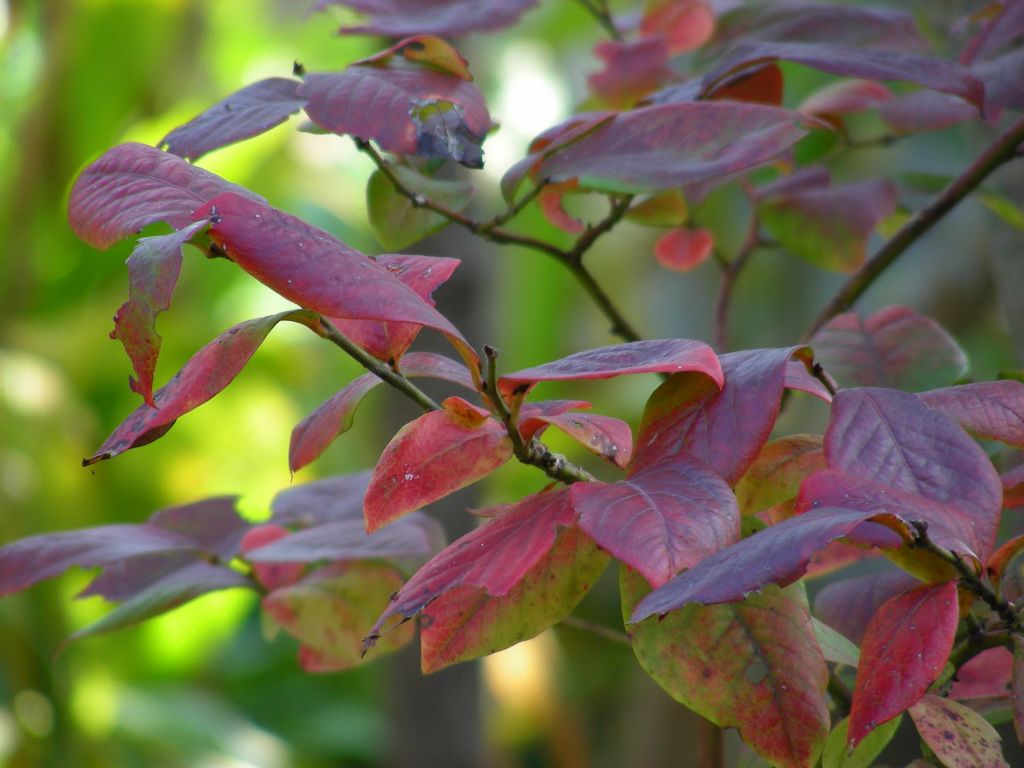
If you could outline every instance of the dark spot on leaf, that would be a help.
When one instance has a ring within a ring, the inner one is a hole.
[[[763,681],[767,674],[767,668],[762,662],[754,660],[745,670],[744,675],[747,682],[752,685],[756,685]]]

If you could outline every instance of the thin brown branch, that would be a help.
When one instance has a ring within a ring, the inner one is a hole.
[[[586,229],[568,249],[563,249],[549,242],[510,231],[500,226],[520,212],[540,194],[547,180],[538,181],[533,190],[504,212],[485,222],[481,222],[438,203],[406,186],[388,162],[370,142],[355,138],[356,146],[371,158],[376,166],[392,184],[396,191],[408,199],[416,206],[430,210],[486,240],[503,245],[516,245],[544,253],[566,266],[611,323],[611,332],[627,341],[635,341],[643,338],[632,326],[588,270],[582,264],[583,257],[599,238],[611,230],[624,216],[632,200],[632,195],[613,197],[609,213],[602,220]]]
[[[587,12],[591,14],[607,33],[612,40],[621,41],[622,37],[621,33],[615,25],[608,6],[607,0],[577,0],[578,4],[582,6]]]
[[[849,714],[852,706],[852,695],[845,683],[839,677],[834,669],[830,667],[827,689],[832,699],[836,713],[835,721],[841,719]]]
[[[857,273],[851,276],[820,314],[804,337],[809,338],[832,318],[850,308],[888,267],[1001,165],[1019,156],[1018,150],[1024,139],[1024,118],[1015,123],[989,146],[966,170],[904,224]]]
[[[567,616],[560,621],[558,626],[571,628],[580,631],[586,632],[617,644],[631,647],[632,644],[629,636],[624,633],[582,618],[574,616]]]
[[[760,220],[756,213],[753,213],[746,237],[736,257],[730,262],[719,254],[717,258],[722,270],[722,277],[717,298],[714,323],[714,341],[716,349],[721,353],[728,352],[728,320],[729,310],[736,281],[752,255],[761,243],[760,236]]]
[[[947,668],[931,687],[935,691],[943,691],[955,677],[957,672],[972,659],[983,652],[992,648],[1001,647],[1012,648],[1013,636],[1011,632],[1004,630],[997,630],[972,634],[960,643],[955,646],[950,655]]]

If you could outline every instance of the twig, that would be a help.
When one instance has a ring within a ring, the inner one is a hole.
[[[622,41],[622,35],[615,25],[608,7],[607,0],[576,0],[582,7],[595,18],[613,40],[618,41]]]
[[[1024,140],[1024,118],[1015,123],[983,152],[966,170],[904,224],[857,273],[851,276],[817,318],[804,338],[808,339],[828,321],[849,308],[893,262],[994,171],[1002,165],[1018,156],[1018,148]]]
[[[716,250],[717,259],[722,269],[722,278],[719,289],[716,305],[714,327],[714,342],[719,353],[728,352],[728,313],[736,280],[754,252],[762,244],[759,236],[760,228],[759,216],[753,213],[746,238],[734,260],[730,262]]]
[[[1006,624],[1006,628],[1012,632],[1020,631],[1021,617],[1016,607],[1004,598],[997,595],[994,590],[978,576],[974,567],[967,563],[959,553],[949,551],[935,543],[928,534],[928,524],[924,521],[910,521],[910,525],[915,529],[914,546],[932,553],[949,563],[958,573],[960,581],[986,603],[999,617]]]
[[[983,652],[992,648],[1012,646],[1012,633],[1005,630],[998,630],[973,634],[954,647],[948,659],[948,667],[931,687],[935,691],[942,691],[952,681],[959,669],[972,659]]]
[[[835,720],[841,719],[849,714],[852,706],[852,696],[848,688],[845,684],[839,677],[833,668],[830,667],[827,689],[834,702],[837,716]]]
[[[495,404],[512,440],[517,459],[523,463],[538,467],[552,479],[568,484],[581,481],[591,481],[595,479],[589,472],[570,462],[563,456],[553,452],[538,440],[532,439],[524,445],[518,431],[512,423],[510,414],[494,383],[493,348],[485,347],[489,352],[488,390],[494,393],[494,397],[487,393],[490,400]],[[341,332],[328,319],[320,318],[322,336],[341,348],[365,368],[408,397],[426,411],[439,411],[443,408],[416,386],[406,377],[366,352]]]
[[[570,628],[589,633],[614,643],[631,647],[632,645],[630,638],[624,632],[620,632],[605,626],[574,616],[567,616],[560,621],[558,626]]]
[[[814,362],[811,367],[810,374],[821,383],[831,396],[835,396],[838,390],[836,383],[819,362]]]
[[[485,222],[481,222],[449,208],[405,186],[389,163],[369,141],[355,138],[356,146],[370,157],[378,168],[392,184],[396,191],[418,207],[430,210],[486,240],[504,245],[517,245],[544,253],[562,263],[575,277],[611,323],[611,332],[627,341],[635,341],[643,338],[625,318],[582,262],[583,257],[598,239],[612,229],[625,214],[633,198],[629,195],[613,198],[610,211],[604,219],[586,229],[569,249],[563,249],[546,241],[510,231],[501,226],[520,212],[539,194],[548,181],[540,180],[531,192],[503,213]]]

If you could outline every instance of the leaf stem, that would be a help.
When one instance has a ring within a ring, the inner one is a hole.
[[[488,241],[503,245],[517,245],[546,254],[566,266],[611,323],[611,332],[627,341],[635,341],[642,338],[616,307],[609,296],[582,263],[583,257],[598,239],[609,231],[622,219],[632,200],[632,195],[613,197],[610,211],[607,216],[596,224],[588,227],[568,249],[563,249],[547,241],[510,231],[501,226],[513,218],[540,194],[547,181],[541,179],[528,194],[504,212],[485,222],[481,222],[438,203],[406,186],[394,171],[390,164],[370,142],[362,139],[354,139],[356,146],[368,156],[391,183],[397,192],[408,199],[414,206],[430,210],[451,222]]]
[[[1012,644],[1012,633],[1006,630],[999,630],[972,634],[953,648],[948,660],[948,665],[946,669],[931,687],[935,691],[942,691],[954,678],[956,674],[965,664],[978,655],[987,650],[998,647],[1005,647],[1010,648]]]
[[[717,260],[722,269],[722,277],[717,298],[714,322],[714,345],[720,354],[728,351],[728,315],[736,280],[754,252],[762,244],[759,236],[760,228],[760,221],[755,211],[752,215],[746,238],[735,258],[730,262],[716,250]]]
[[[847,686],[839,677],[835,670],[829,666],[829,673],[827,689],[835,705],[836,713],[835,721],[846,717],[849,713],[852,706],[852,696]]]
[[[632,643],[628,635],[624,633],[585,619],[570,615],[565,617],[559,622],[558,626],[570,628],[597,636],[616,644],[631,647]]]
[[[1002,165],[1018,156],[1018,149],[1024,140],[1024,118],[1015,123],[989,146],[960,176],[955,179],[923,208],[916,212],[864,265],[859,271],[850,277],[820,314],[803,338],[808,339],[828,321],[851,307],[857,300],[890,265],[993,172]]]
[[[586,11],[592,15],[608,34],[610,38],[616,41],[621,41],[622,37],[621,33],[615,25],[608,7],[607,0],[577,0],[578,4],[582,6]]]

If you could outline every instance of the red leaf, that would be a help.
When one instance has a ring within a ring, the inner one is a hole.
[[[871,621],[864,635],[849,722],[849,744],[856,745],[871,730],[903,712],[919,701],[944,667],[951,651],[959,618],[956,582],[947,582],[942,584],[919,586],[884,603]]]
[[[814,376],[807,370],[807,366],[803,360],[791,360],[787,365],[785,379],[785,388],[810,394],[829,404],[832,400],[832,395],[820,380]]]
[[[657,36],[626,42],[604,40],[595,45],[595,53],[604,63],[603,69],[590,75],[587,81],[590,89],[601,103],[618,110],[627,109],[645,96],[676,77],[668,64],[669,52],[664,38]]]
[[[708,260],[713,250],[714,242],[712,233],[704,229],[689,229],[681,228],[672,230],[659,238],[654,247],[655,256],[659,264],[666,269],[683,272],[693,269]]]
[[[566,182],[545,185],[538,197],[538,204],[542,213],[549,223],[566,232],[577,234],[583,232],[585,228],[583,222],[570,215],[563,207],[563,200],[566,193],[578,189],[578,184],[575,179]]]
[[[570,502],[568,487],[553,491],[535,494],[507,507],[498,515],[451,544],[422,567],[399,591],[376,623],[367,639],[372,642],[390,617],[411,618],[440,596],[464,586],[477,587],[492,597],[501,597],[511,592],[523,579],[554,547],[558,530],[575,525],[577,515]]]
[[[306,74],[300,93],[307,100],[305,111],[315,124],[326,131],[374,140],[383,149],[392,153],[452,159],[472,167],[483,167],[480,143],[492,126],[483,96],[477,87],[456,74],[428,64],[390,56],[383,60],[370,59],[352,65],[340,72]]]
[[[842,386],[880,386],[917,391],[949,384],[967,371],[967,357],[954,340],[937,323],[903,306],[891,306],[878,311],[863,320],[854,312],[839,315],[828,322],[811,340],[816,358]]]
[[[112,148],[82,171],[71,190],[68,205],[68,217],[71,228],[79,238],[96,248],[106,248],[152,223],[163,221],[176,228],[183,227],[196,220],[195,211],[207,201],[226,191],[231,191],[258,201],[262,198],[215,175],[192,165],[178,157],[143,144],[127,143]]]
[[[441,38],[430,34],[416,34],[400,41],[389,48],[368,57],[358,60],[353,64],[368,64],[387,65],[391,64],[395,56],[399,56],[411,62],[420,62],[455,75],[464,81],[471,82],[473,78],[468,68],[468,62],[452,45]]]
[[[870,80],[851,79],[835,82],[821,88],[806,97],[798,107],[799,111],[829,120],[834,123],[838,121],[839,116],[863,111],[876,107],[892,98],[892,93],[885,87]]]
[[[703,0],[660,0],[649,4],[640,23],[639,31],[641,35],[664,35],[670,53],[676,55],[699,48],[709,40],[714,32],[715,24],[715,15],[708,3]]]
[[[1001,544],[989,558],[986,564],[987,575],[995,587],[1005,593],[1016,591],[1011,584],[1009,590],[1002,583],[1003,577],[1011,563],[1024,549],[1024,535],[1018,535]],[[1010,582],[1016,582],[1014,570],[1019,572],[1019,567],[1010,571]],[[1011,600],[1018,599],[1013,595],[1005,595]]]
[[[178,231],[167,235],[141,239],[127,261],[130,286],[129,300],[120,307],[114,317],[115,328],[110,337],[121,341],[139,379],[129,378],[130,388],[142,396],[146,403],[155,407],[152,394],[153,380],[162,339],[155,329],[155,316],[169,308],[180,270],[183,246],[200,230],[207,226],[208,222],[196,222]]]
[[[323,231],[279,210],[228,192],[212,200],[195,213],[196,217],[210,217],[210,234],[216,244],[241,268],[282,296],[306,308],[330,317],[407,322],[434,328],[444,333],[463,355],[475,360],[475,355],[457,329],[411,288],[378,263]]]
[[[674,698],[723,728],[738,727],[741,738],[772,765],[790,768],[807,768],[814,765],[828,734],[829,717],[825,694],[828,672],[805,603],[774,587],[737,604],[710,606],[692,606],[656,621],[643,622],[629,629],[639,664]],[[625,617],[643,594],[647,584],[623,569],[621,582]]]
[[[740,538],[739,512],[735,498],[726,483],[702,463],[681,455],[659,463],[647,466],[627,479],[613,484],[597,483],[574,484],[571,490],[573,505],[580,514],[580,526],[614,556],[640,573],[655,587],[660,586],[684,569],[691,568],[708,556]]]
[[[557,152],[545,153],[533,167],[535,177],[561,181],[577,178],[581,187],[611,192],[647,192],[717,179],[752,168],[773,159],[805,135],[810,124],[806,117],[789,110],[756,104],[724,102],[658,104],[622,113],[570,143],[561,144]],[[521,177],[523,170],[515,166],[506,175]],[[503,179],[503,188],[514,187],[513,182]]]
[[[689,375],[672,377],[658,388],[648,401],[640,427],[633,458],[633,472],[674,455],[685,454],[701,460],[721,475],[729,485],[734,485],[751,465],[769,437],[779,410],[786,377],[787,362],[794,356],[805,357],[807,348],[793,347],[781,349],[753,350],[720,356],[726,384],[718,392],[706,378]]]
[[[498,383],[503,393],[523,396],[540,381],[604,379],[626,374],[649,373],[671,373],[686,371],[702,374],[701,381],[706,377],[716,386],[721,386],[723,376],[717,357],[711,348],[702,342],[679,339],[663,339],[632,342],[580,352],[556,361],[501,376]]]
[[[1009,509],[1024,505],[1024,464],[1005,473],[1001,478],[1004,491],[1004,507]]]
[[[247,321],[234,326],[200,349],[172,379],[154,395],[155,408],[145,404],[140,406],[122,422],[93,455],[82,462],[86,466],[111,458],[132,448],[147,444],[163,436],[173,425],[177,418],[195,409],[216,395],[228,385],[242,369],[272,329],[280,322],[286,320],[303,324],[315,329],[319,318],[300,309],[274,315]]]
[[[407,513],[440,499],[486,476],[506,462],[512,456],[512,444],[503,426],[482,409],[476,407],[457,397],[451,397],[443,402],[444,409],[425,414],[402,428],[385,449],[373,473],[367,493],[364,509],[367,531],[372,532]]]
[[[881,605],[890,599],[909,590],[920,583],[904,571],[886,571],[847,578],[827,585],[816,596],[814,602],[814,613],[823,621],[859,646],[870,621]]]
[[[898,522],[880,512],[826,508],[815,510],[781,522],[712,555],[651,593],[639,605],[630,620],[635,623],[655,614],[665,614],[689,603],[712,604],[737,601],[771,583],[785,586],[798,579],[805,571],[811,556],[836,539],[847,536],[864,521],[875,517],[886,520],[890,525],[899,526]]]
[[[346,26],[341,29],[342,34],[364,34],[397,37],[423,33],[454,37],[473,31],[489,31],[515,24],[523,13],[536,5],[537,0],[319,0],[315,8],[322,9],[331,5],[342,5],[370,16],[368,22],[355,26]]]
[[[823,442],[828,466],[865,481],[864,486],[875,484],[916,495],[953,511],[957,515],[949,521],[950,527],[970,545],[974,554],[984,560],[992,550],[1002,505],[1002,487],[999,477],[983,450],[947,417],[929,408],[913,395],[892,390],[864,388],[840,391],[833,402],[831,420]]]
[[[984,717],[973,709],[933,694],[927,694],[910,709],[910,714],[924,743],[928,745],[943,766],[969,766],[973,768],[1011,768],[1003,756],[998,732]]]
[[[296,472],[318,458],[334,440],[351,428],[356,411],[366,394],[383,381],[374,374],[368,373],[357,378],[323,403],[293,429],[290,440],[289,453],[289,466],[292,473]],[[453,361],[432,353],[417,352],[409,354],[404,360],[403,374],[408,377],[423,376],[453,381],[471,389],[475,388],[466,369]]]
[[[718,84],[733,77],[742,70],[780,60],[784,60],[836,75],[874,80],[896,80],[912,82],[933,90],[957,96],[980,107],[984,96],[984,85],[970,70],[952,61],[935,57],[834,44],[788,42],[784,43],[765,42],[739,44],[703,78],[703,94],[714,93]]]
[[[1014,655],[1006,648],[989,648],[969,661],[957,670],[955,678],[949,692],[949,698],[960,701],[974,699],[1005,699],[1009,697]]]
[[[406,351],[418,335],[422,326],[415,324],[352,319],[341,317],[329,318],[340,331],[369,353],[383,361],[397,361]],[[377,263],[414,291],[433,308],[434,304],[431,298],[434,290],[447,281],[460,263],[458,259],[441,257],[387,254],[376,258]]]
[[[169,152],[192,161],[211,151],[263,133],[283,122],[305,105],[305,99],[299,95],[300,82],[292,79],[273,77],[249,85],[225,98],[185,124],[174,129],[159,142],[159,146],[165,146]]]
[[[551,419],[573,410],[592,408],[591,404],[586,401],[552,400],[527,403],[521,408],[518,426],[519,431],[525,441],[529,441],[532,437],[537,436],[551,424]]]
[[[706,94],[707,100],[745,102],[763,104],[771,106],[781,106],[784,94],[784,82],[781,70],[775,63],[740,74],[718,85],[713,93]],[[693,99],[698,95],[695,91]]]
[[[305,566],[302,562],[285,562],[269,564],[254,563],[252,567],[253,575],[264,588],[269,591],[288,586],[296,582],[302,576]],[[240,554],[244,557],[248,555],[250,551],[262,547],[289,536],[289,531],[281,526],[274,524],[264,524],[251,528],[242,540],[240,547]]]
[[[622,468],[628,464],[632,454],[632,431],[629,425],[617,418],[593,414],[559,414],[532,417],[537,420],[552,425],[577,441],[593,453]]]
[[[949,416],[975,437],[1003,442],[1017,448],[1024,448],[1024,383],[1012,379],[963,385],[923,392],[919,396],[925,404]]]
[[[596,581],[610,558],[575,526],[558,529],[555,541],[548,552],[530,568],[510,591],[498,598],[477,587],[463,585],[444,593],[424,609],[421,618],[421,657],[423,673],[431,673],[455,663],[491,654],[534,636],[568,615]]]

